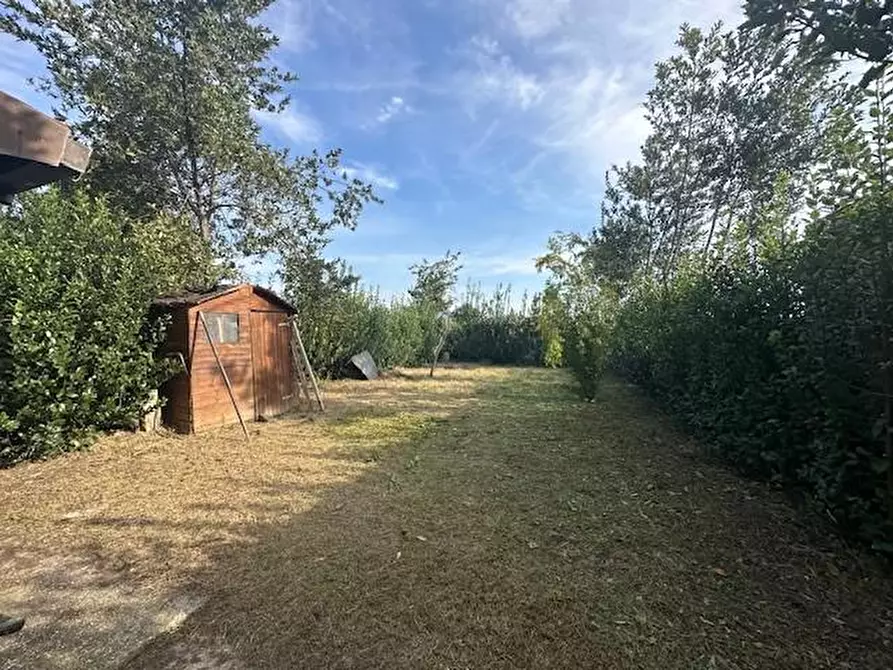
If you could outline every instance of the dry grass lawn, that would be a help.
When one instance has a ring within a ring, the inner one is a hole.
[[[0,610],[16,609],[31,617],[23,633],[0,640],[0,668],[256,669],[271,668],[893,668],[893,581],[872,561],[844,548],[765,485],[749,483],[710,463],[658,412],[625,384],[609,380],[595,404],[578,402],[565,372],[547,370],[456,367],[429,381],[421,371],[406,371],[374,383],[336,382],[325,387],[330,410],[323,418],[297,417],[256,425],[250,443],[235,428],[193,437],[126,436],[106,439],[89,451],[0,472]],[[173,629],[145,645],[145,640],[167,626]]]

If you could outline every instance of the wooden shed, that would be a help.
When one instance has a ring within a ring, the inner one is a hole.
[[[163,424],[179,432],[189,433],[238,422],[233,397],[245,421],[277,415],[294,408],[298,400],[294,366],[290,348],[292,307],[272,291],[248,283],[197,293],[190,293],[156,299],[154,307],[169,314],[172,320],[162,352],[183,364],[183,371],[162,386],[159,393],[166,401],[161,412]],[[221,366],[225,371],[233,391],[231,398]],[[220,361],[214,354],[215,347]]]

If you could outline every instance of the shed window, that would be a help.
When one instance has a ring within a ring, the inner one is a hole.
[[[239,313],[205,313],[205,317],[211,337],[211,341],[215,343],[239,343]]]

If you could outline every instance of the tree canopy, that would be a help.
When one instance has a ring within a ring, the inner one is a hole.
[[[461,269],[459,252],[447,251],[443,258],[433,261],[424,260],[411,266],[410,271],[414,277],[414,284],[409,290],[409,294],[415,302],[431,307],[437,313],[446,313],[454,300],[451,294],[457,282],[458,273]]]
[[[893,58],[893,2],[888,0],[754,0],[747,0],[744,7],[748,18],[744,29],[763,26],[769,27],[780,37],[790,34],[798,35],[807,50],[819,56],[833,58],[843,55],[853,57],[874,64],[866,73],[863,83],[876,79]]]
[[[34,0],[1,0],[0,29],[34,46],[45,57],[49,76],[37,84],[57,102],[56,113],[68,119],[77,134],[94,144],[94,161],[86,179],[90,187],[108,196],[112,205],[138,218],[158,212],[186,217],[197,232],[223,252],[288,254],[304,246],[305,239],[339,226],[353,227],[364,204],[375,198],[370,186],[343,174],[338,150],[296,157],[261,141],[257,114],[279,114],[290,105],[284,89],[296,76],[271,64],[270,55],[279,40],[258,18],[273,0]]]

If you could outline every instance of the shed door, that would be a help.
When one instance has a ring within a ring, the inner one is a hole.
[[[290,330],[286,314],[281,312],[251,311],[251,334],[255,397],[255,416],[274,416],[290,409],[295,405],[294,386],[291,357],[289,346]]]

